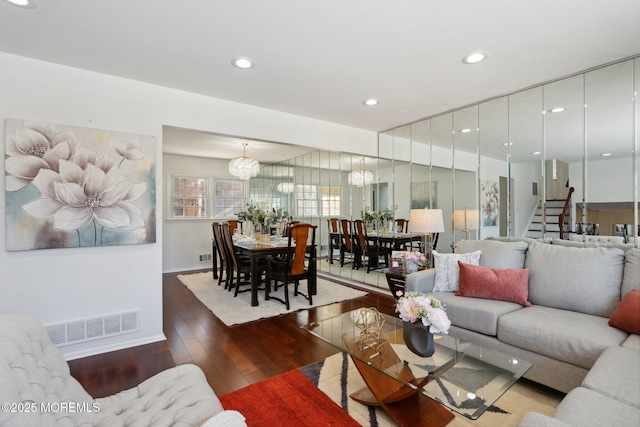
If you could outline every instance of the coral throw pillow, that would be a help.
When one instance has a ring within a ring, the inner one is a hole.
[[[640,334],[640,289],[636,289],[627,293],[620,302],[612,316],[609,320],[609,325],[628,332],[636,334]]]
[[[491,299],[512,302],[525,306],[529,306],[533,305],[528,301],[528,287],[529,269],[494,269],[482,266],[476,266],[459,262],[459,289],[456,295],[461,296]]]

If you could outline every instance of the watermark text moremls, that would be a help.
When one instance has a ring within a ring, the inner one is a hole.
[[[21,402],[5,402],[0,405],[1,412],[24,413],[30,412],[35,413],[81,413],[100,412],[100,404],[97,402],[75,402],[71,401],[59,402],[44,402],[38,403],[31,401],[25,401]]]

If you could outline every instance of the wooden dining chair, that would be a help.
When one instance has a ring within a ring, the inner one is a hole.
[[[329,236],[329,245],[327,257],[327,261],[331,264],[333,264],[333,250],[338,248],[338,251],[340,247],[339,224],[339,218],[331,218],[327,220],[328,224]]]
[[[366,227],[363,220],[356,220],[354,224],[357,237],[362,255],[361,254],[363,263],[366,256],[367,268],[367,273],[369,273],[371,269],[375,269],[379,268],[380,257],[384,257],[386,267],[389,267],[389,259],[393,250],[388,247],[380,245],[377,240],[378,239],[370,238],[367,234]]]
[[[397,232],[398,233],[406,233],[408,232],[408,228],[409,220],[408,220],[400,218],[394,220],[395,225],[395,229],[393,231]]]
[[[301,222],[297,220],[292,220],[287,222],[285,229],[283,233],[283,237],[288,237],[290,228],[293,225],[300,224]]]
[[[288,241],[288,245],[284,257],[280,258],[271,256],[266,258],[267,264],[265,294],[265,300],[273,299],[285,304],[287,310],[290,310],[290,305],[288,285],[294,282],[294,296],[301,295],[308,300],[310,305],[313,304],[312,300],[313,292],[311,288],[310,263],[313,261],[307,256],[308,246],[311,246],[311,253],[315,253],[315,236],[317,226],[305,223],[300,223],[289,226]],[[281,286],[284,290],[284,299],[271,295],[272,280],[274,284],[273,291],[277,291]],[[306,294],[299,291],[299,283],[302,279],[307,281],[307,290]]]
[[[237,296],[239,292],[245,292],[251,290],[251,276],[252,268],[248,259],[244,259],[239,256],[234,249],[231,231],[231,227],[228,223],[222,225],[221,230],[222,238],[224,242],[230,264],[230,274],[228,280],[227,290],[234,289],[234,297]],[[239,290],[242,285],[249,285],[249,289]]]
[[[408,233],[409,220],[400,218],[394,220],[394,227],[392,231],[395,233]],[[412,250],[413,241],[404,242],[404,241],[400,244],[395,244],[391,246],[397,250],[401,250],[405,251],[408,250]]]
[[[243,221],[239,220],[228,220],[227,223],[229,224],[230,228],[230,232],[232,236],[235,234],[237,228],[238,229],[239,227],[240,233],[243,233]]]
[[[217,256],[220,260],[218,279],[218,285],[219,287],[224,280],[224,288],[227,289],[229,285],[229,280],[231,268],[231,264],[228,257],[226,244],[222,237],[222,224],[215,222],[212,225],[214,240],[215,251],[212,256]]]
[[[343,218],[340,222],[341,231],[340,238],[340,266],[343,267],[345,263],[345,255],[349,252],[351,258],[352,268],[359,268],[360,260],[360,251],[359,246],[354,242],[353,223],[349,220]]]

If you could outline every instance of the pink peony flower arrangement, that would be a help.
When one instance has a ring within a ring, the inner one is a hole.
[[[395,309],[401,319],[408,322],[413,323],[419,320],[426,326],[429,326],[429,331],[432,333],[448,334],[451,323],[445,310],[440,301],[432,296],[414,292],[408,292],[403,296],[402,291],[397,291],[398,298],[395,305]]]

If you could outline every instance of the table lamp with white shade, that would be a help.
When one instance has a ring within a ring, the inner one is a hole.
[[[425,243],[425,255],[427,256],[429,266],[432,266],[432,254],[433,234],[436,233],[444,232],[444,224],[442,210],[440,209],[431,209],[425,208],[423,209],[411,209],[408,228],[409,232],[422,233],[423,237],[426,236],[428,243]]]
[[[465,239],[469,240],[469,235],[470,231],[479,229],[479,210],[471,210],[466,208],[463,210],[455,210],[453,215],[454,229],[461,230],[465,232]]]

